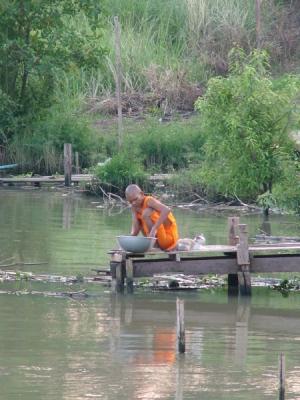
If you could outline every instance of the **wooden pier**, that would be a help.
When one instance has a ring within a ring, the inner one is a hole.
[[[247,225],[239,223],[239,217],[230,217],[228,221],[228,245],[203,245],[200,251],[176,251],[172,252],[152,251],[142,254],[128,253],[122,250],[114,250],[110,252],[111,256],[110,268],[112,277],[112,283],[115,290],[120,292],[124,291],[125,283],[128,293],[133,292],[134,278],[149,277],[159,274],[178,273],[186,275],[200,275],[209,274],[228,275],[228,295],[251,296],[251,273],[300,272],[300,243],[285,243],[249,245],[248,240]]]
[[[38,176],[28,177],[30,176],[6,177],[0,178],[0,184],[8,184],[12,185],[19,184],[32,184],[36,185],[47,184],[63,184],[65,181],[65,177],[61,175],[54,175],[52,176]],[[80,182],[91,182],[93,179],[93,175],[89,174],[72,174],[71,177],[71,182],[77,183]]]

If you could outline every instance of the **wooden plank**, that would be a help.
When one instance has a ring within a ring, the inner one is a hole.
[[[168,260],[163,261],[159,260],[137,260],[133,259],[133,277],[146,277],[161,273],[183,273],[187,275],[210,274],[220,274],[237,273],[238,271],[236,261],[237,260],[225,257],[221,257],[218,259],[214,258],[194,259],[185,259],[180,261]]]
[[[300,255],[289,254],[281,255],[275,254],[277,255],[259,256],[254,256],[251,260],[251,272],[253,273],[286,272],[300,272]]]
[[[258,245],[253,245],[249,246],[249,251],[254,252],[259,252],[273,250],[281,251],[286,250],[300,250],[300,243],[275,243],[277,244]]]

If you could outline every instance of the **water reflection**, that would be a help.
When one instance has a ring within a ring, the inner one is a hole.
[[[300,352],[298,348],[300,325],[299,312],[300,298],[289,299],[295,308],[280,309],[271,305],[278,297],[269,300],[256,293],[251,302],[228,300],[225,293],[185,295],[186,354],[182,355],[177,354],[175,323],[176,325],[176,294],[137,293],[133,296],[115,295],[103,292],[95,299],[77,301],[27,296],[1,296],[0,319],[6,323],[0,325],[0,356],[2,360],[0,371],[0,382],[4,398],[17,399],[21,393],[24,400],[36,398],[51,399],[55,398],[74,399],[104,398],[110,400],[125,398],[136,399],[199,399],[232,399],[233,393],[236,398],[251,399],[255,396],[260,399],[275,398],[277,393],[278,354],[282,351],[286,354],[288,393],[291,399],[300,396]],[[14,396],[8,397],[13,387]]]
[[[300,350],[298,345],[300,340],[300,296],[293,294],[283,299],[279,293],[254,288],[251,303],[228,299],[226,293],[217,291],[213,293],[202,291],[182,296],[185,301],[186,355],[178,356],[175,335],[176,313],[176,295],[172,293],[145,293],[138,291],[132,296],[116,295],[98,288],[97,297],[84,300],[58,299],[29,295],[23,296],[1,295],[0,323],[0,376],[1,398],[30,400],[79,399],[101,398],[106,400],[131,399],[221,399],[244,398],[272,399],[277,397],[278,353],[284,352],[287,362],[287,384],[288,398],[295,399],[300,398]],[[2,261],[13,259],[21,262],[48,261],[40,266],[34,266],[34,272],[61,274],[89,273],[94,266],[108,266],[107,252],[115,245],[115,236],[129,231],[130,213],[126,211],[112,216],[104,209],[92,204],[92,199],[76,196],[65,196],[61,193],[25,192],[0,192],[0,244]],[[192,237],[201,231],[205,234],[208,244],[227,243],[227,216],[175,210],[182,236]],[[299,222],[292,216],[270,216],[268,221],[263,221],[261,216],[241,216],[241,222],[249,224],[250,237],[264,229],[272,229],[272,235],[300,236]],[[53,287],[45,286],[40,290],[53,291]]]

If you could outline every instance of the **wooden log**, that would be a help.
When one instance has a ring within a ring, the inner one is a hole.
[[[68,143],[65,143],[64,146],[64,169],[65,185],[66,187],[70,187],[71,186],[72,166],[72,145]]]
[[[281,353],[279,357],[279,400],[284,400],[285,398],[285,357],[283,353]]]
[[[228,220],[228,245],[232,246],[236,246],[238,244],[239,238],[238,233],[239,217],[229,217]],[[238,275],[236,274],[228,274],[228,296],[237,296],[239,292],[238,279]]]
[[[125,260],[126,266],[126,282],[127,292],[129,293],[133,293],[134,288],[133,285],[133,263],[131,258],[129,258]]]
[[[238,275],[239,287],[239,293],[243,296],[251,296],[251,287],[250,264],[250,260],[248,244],[248,239],[247,224],[239,224],[239,243],[237,246],[237,263],[239,267]]]
[[[179,353],[185,353],[185,337],[184,316],[184,300],[179,300],[181,299],[177,298],[176,303],[177,324],[177,341],[178,349]]]

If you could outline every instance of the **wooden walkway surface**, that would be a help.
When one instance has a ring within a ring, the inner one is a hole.
[[[32,183],[36,184],[47,183],[63,183],[65,180],[64,176],[60,175],[58,176],[55,175],[51,176],[38,176],[30,177],[26,176],[8,177],[0,177],[0,184],[7,183],[11,184],[24,183]],[[89,174],[73,174],[71,177],[71,181],[74,182],[91,182],[93,179],[93,175]]]
[[[186,275],[215,274],[228,275],[228,289],[230,294],[251,295],[251,273],[300,272],[300,243],[285,243],[248,245],[247,225],[238,223],[238,217],[230,217],[229,222],[229,242],[236,241],[236,244],[222,245],[204,245],[199,251],[176,251],[170,252],[154,251],[143,254],[137,254],[127,253],[122,250],[114,250],[110,252],[111,256],[110,267],[114,286],[117,291],[123,291],[125,280],[128,292],[132,292],[135,278],[154,276],[158,274],[179,273]],[[238,231],[239,235],[234,234]]]

